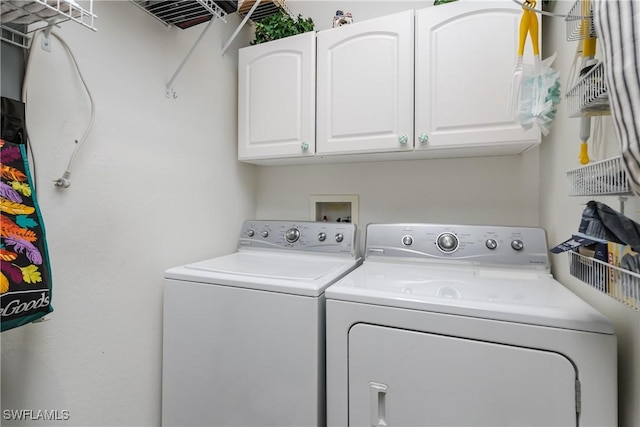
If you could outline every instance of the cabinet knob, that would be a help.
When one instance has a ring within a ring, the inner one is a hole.
[[[402,145],[403,145],[407,144],[408,140],[408,137],[406,135],[402,135],[398,138],[398,142]]]
[[[418,139],[421,144],[426,144],[428,142],[429,138],[427,134],[425,133],[421,133]]]
[[[304,141],[301,145],[301,149],[304,151],[307,151],[309,148],[309,144],[305,142]]]

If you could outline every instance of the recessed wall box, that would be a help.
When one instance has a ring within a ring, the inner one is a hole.
[[[358,225],[358,195],[310,195],[310,220],[315,221],[340,222],[350,222]]]

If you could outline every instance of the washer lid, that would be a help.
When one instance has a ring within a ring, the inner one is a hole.
[[[460,267],[454,270],[449,267],[416,265],[411,263],[395,263],[366,261],[363,265],[327,289],[325,293],[327,299],[339,300],[457,315],[600,333],[613,334],[614,330],[608,319],[547,274],[511,269],[492,270]]]
[[[350,271],[358,265],[359,260],[352,258],[302,254],[278,253],[266,251],[239,252],[183,266],[170,269],[165,272],[165,278],[264,290],[310,296],[317,296],[323,293],[325,288]]]

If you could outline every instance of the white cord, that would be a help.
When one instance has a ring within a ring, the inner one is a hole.
[[[86,140],[95,120],[95,106],[93,98],[84,78],[81,72],[74,55],[64,40],[57,34],[50,32],[49,34],[59,40],[62,45],[70,57],[76,69],[78,75],[88,96],[90,105],[90,117],[89,122],[85,130],[80,139],[76,141],[76,146],[70,158],[63,176],[54,181],[55,187],[68,188],[71,184],[71,171],[73,163],[78,152]],[[31,61],[36,39],[41,34],[43,30],[39,30],[33,36],[25,70],[25,74],[22,95],[23,101],[27,106],[28,84],[30,72],[30,63]]]
[[[577,82],[578,73],[577,72],[578,62],[581,61],[582,53],[582,43],[578,43],[576,49],[573,61],[570,69],[567,75],[567,81],[564,87],[569,88],[574,87]]]

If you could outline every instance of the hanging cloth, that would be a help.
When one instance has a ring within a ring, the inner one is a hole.
[[[640,195],[640,33],[640,4],[635,1],[605,0],[596,0],[593,4],[593,17],[597,36],[602,42],[605,72],[609,95],[611,112],[624,166],[628,174],[631,188],[636,195]]]
[[[589,201],[582,214],[581,222],[579,226],[579,232],[589,236],[631,246],[634,251],[640,252],[640,224],[632,220],[603,203],[596,201]]]
[[[0,192],[1,227],[0,240],[0,323],[2,332],[34,321],[53,311],[51,304],[52,286],[50,266],[46,242],[44,225],[36,197],[28,165],[28,160],[24,144],[16,144],[0,139],[0,165],[1,169]]]

